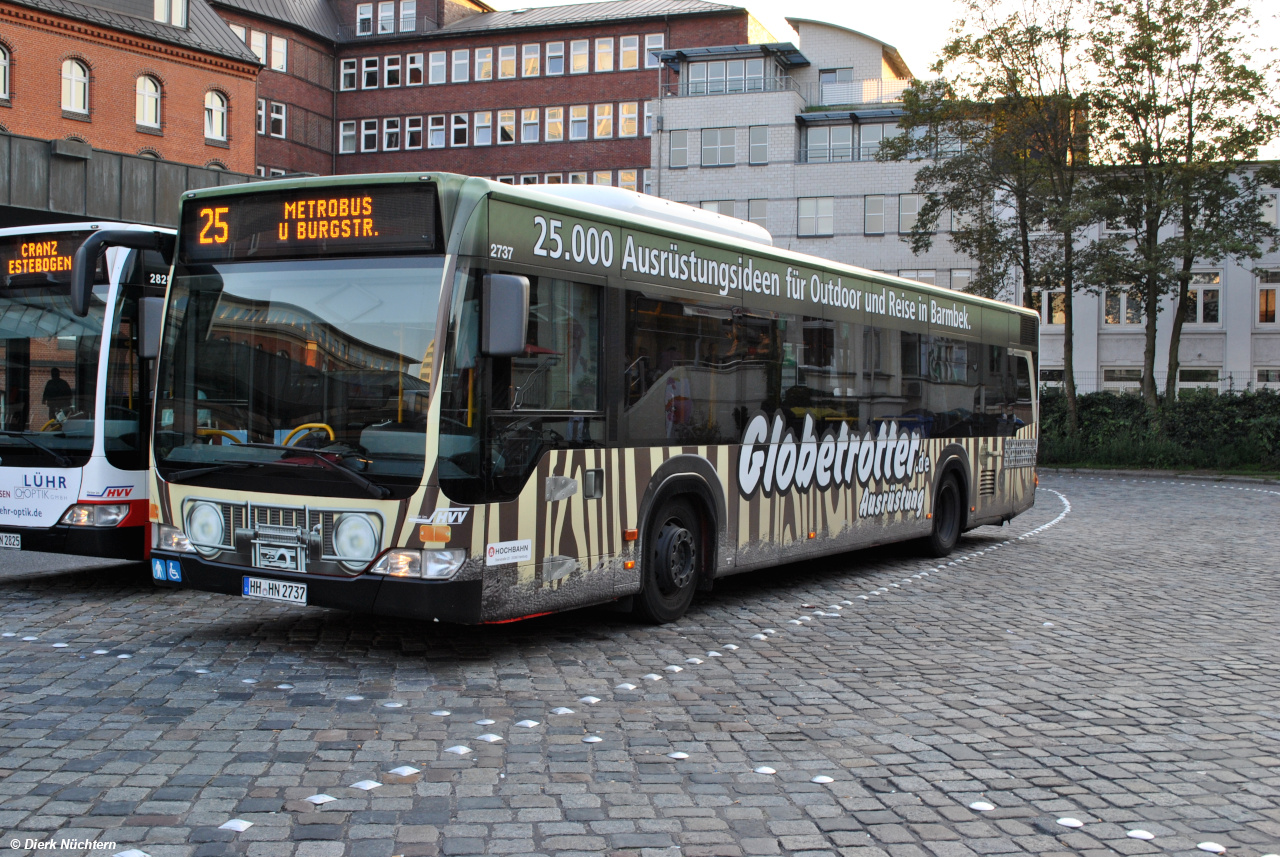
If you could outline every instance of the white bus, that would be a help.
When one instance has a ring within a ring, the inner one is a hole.
[[[85,315],[74,314],[71,299],[72,255],[87,237],[102,230],[122,230],[155,237],[157,230],[136,225],[91,222],[0,229],[0,478],[0,547],[142,560],[148,546],[147,489],[150,361],[139,353],[140,307],[160,308],[169,270],[158,245],[152,250],[115,249],[94,262]]]
[[[159,583],[238,596],[445,621],[499,622],[619,600],[650,621],[671,621],[720,576],[897,540],[917,539],[935,554],[947,554],[967,528],[1006,521],[1033,505],[1035,486],[1037,317],[1031,311],[774,248],[766,231],[746,223],[617,189],[517,187],[441,173],[299,179],[185,193],[159,360],[153,440],[153,575]]]

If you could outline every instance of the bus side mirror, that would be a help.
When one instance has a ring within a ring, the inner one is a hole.
[[[127,230],[103,230],[92,233],[74,253],[70,295],[73,312],[80,317],[86,317],[92,293],[94,275],[98,257],[107,247],[116,246],[142,250],[152,250],[160,252],[167,262],[171,260],[176,241],[173,235],[147,231]]]
[[[164,306],[164,299],[159,297],[145,297],[138,300],[138,354],[141,359],[153,359],[158,356],[161,336],[161,323]]]
[[[487,356],[512,357],[523,355],[526,347],[530,296],[530,284],[528,279],[522,276],[499,274],[485,274],[482,285],[483,317],[481,352]]]

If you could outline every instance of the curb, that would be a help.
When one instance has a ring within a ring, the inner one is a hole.
[[[1038,466],[1037,470],[1042,473],[1058,475],[1082,475],[1122,477],[1140,477],[1166,479],[1179,479],[1193,481],[1222,482],[1237,482],[1270,485],[1280,485],[1280,480],[1271,478],[1223,474],[1203,474],[1161,470],[1104,469],[1084,468],[1063,468]]]

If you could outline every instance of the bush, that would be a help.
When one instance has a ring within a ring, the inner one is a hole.
[[[1047,390],[1042,394],[1039,463],[1049,466],[1092,466],[1163,469],[1280,470],[1280,393],[1272,390],[1249,391],[1219,395],[1207,390],[1184,391],[1176,401],[1159,403],[1159,417],[1164,430],[1158,433],[1140,396],[1093,393],[1078,396],[1079,430],[1075,437],[1068,436],[1066,398],[1061,391]]]

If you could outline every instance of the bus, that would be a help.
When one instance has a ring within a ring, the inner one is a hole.
[[[673,621],[720,576],[890,542],[917,538],[932,553],[945,556],[968,528],[1007,521],[1032,506],[1035,490],[1037,316],[1029,310],[775,248],[760,227],[617,188],[520,187],[444,173],[296,179],[185,192],[160,347],[152,440],[152,573],[157,583],[250,598],[420,619],[470,623],[505,622],[608,601],[651,622]]]
[[[150,543],[147,489],[150,370],[168,271],[160,234],[173,231],[119,223],[91,222],[0,229],[0,488],[0,548],[45,551],[142,560]],[[84,313],[73,312],[71,288],[74,253],[89,236],[104,232],[138,234],[150,241],[150,249],[118,248],[96,258],[85,274]],[[140,318],[150,307],[152,343],[146,343]]]

